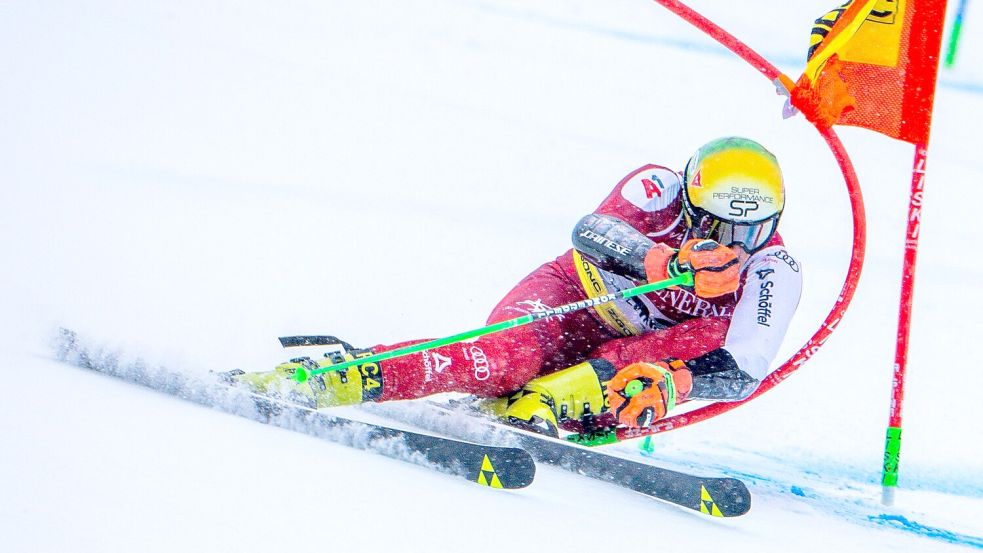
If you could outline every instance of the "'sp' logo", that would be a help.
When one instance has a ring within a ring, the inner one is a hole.
[[[730,201],[731,212],[728,215],[740,217],[745,217],[752,212],[758,210],[759,206],[758,202],[746,200],[735,200]]]

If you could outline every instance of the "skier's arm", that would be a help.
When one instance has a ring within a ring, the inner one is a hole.
[[[718,348],[685,363],[692,374],[693,387],[688,399],[694,399],[724,401],[738,401],[746,398],[758,387],[760,381],[738,367],[736,360],[725,348]]]
[[[649,164],[634,171],[622,180],[591,214],[584,217],[577,224],[573,232],[573,243],[575,248],[599,268],[639,281],[645,281],[644,257],[655,243],[650,237],[667,236],[682,223],[681,180],[678,174],[664,167]]]
[[[626,222],[614,216],[594,213],[583,217],[577,224],[572,235],[573,246],[599,268],[640,281],[646,280],[644,261],[646,255],[655,243]]]
[[[743,400],[753,392],[768,373],[770,365],[777,354],[801,295],[802,282],[800,265],[779,245],[756,252],[746,269],[743,290],[733,315],[723,347],[686,362],[693,376],[693,386],[689,399],[697,399],[731,401]]]
[[[694,275],[693,292],[700,297],[711,298],[735,292],[739,285],[739,270],[737,254],[711,240],[690,239],[678,251],[662,243],[656,243],[629,224],[611,215],[592,214],[580,219],[572,236],[575,249],[600,268],[639,281],[656,282],[676,276],[682,271],[692,271]]]

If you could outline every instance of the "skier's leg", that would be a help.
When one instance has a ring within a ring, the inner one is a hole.
[[[726,319],[710,318],[684,322],[667,329],[636,336],[611,339],[591,352],[588,360],[529,381],[519,390],[509,396],[482,402],[481,408],[514,425],[545,434],[557,435],[557,426],[576,431],[591,430],[586,426],[607,427],[616,425],[617,421],[606,412],[605,391],[608,382],[618,370],[633,363],[659,361],[669,358],[688,360],[722,346],[728,325]]]
[[[370,355],[372,351],[364,349],[348,349],[347,345],[341,352],[332,352],[316,362],[308,357],[299,357],[278,365],[271,371],[247,373],[238,369],[222,374],[227,382],[244,385],[256,393],[287,399],[296,403],[316,408],[355,404],[377,400],[381,394],[383,384],[378,363],[368,363],[337,371],[332,371],[311,376],[303,383],[296,382],[293,377],[298,368],[311,370]]]
[[[455,344],[381,362],[385,388],[379,401],[416,398],[442,392],[463,392],[485,397],[497,397],[514,391],[541,372],[548,372],[583,359],[583,354],[612,337],[588,311],[584,310],[510,329],[469,342]],[[488,319],[489,325],[536,311],[585,299],[582,290],[567,279],[562,270],[554,261],[540,267],[524,279],[499,302]],[[420,342],[416,341],[372,348],[376,353]]]
[[[471,341],[449,345],[376,363],[370,363],[335,372],[329,372],[302,384],[296,383],[288,377],[301,360],[282,364],[272,372],[235,375],[234,380],[248,384],[259,393],[277,393],[301,398],[318,407],[354,404],[366,401],[382,401],[418,398],[442,392],[464,392],[486,397],[497,397],[516,390],[539,373],[571,365],[584,358],[584,354],[613,336],[587,311],[579,311],[517,327]],[[518,284],[494,309],[488,320],[489,324],[518,317],[528,313],[585,299],[581,289],[567,278],[556,262],[550,262],[537,269]],[[416,340],[396,344],[375,346],[370,349],[348,352],[349,358],[387,351],[426,341]]]
[[[619,369],[633,363],[660,361],[671,358],[687,361],[723,346],[729,324],[728,320],[721,318],[701,318],[683,322],[663,330],[655,331],[636,336],[613,339],[595,349],[591,354],[591,358],[605,359]]]
[[[566,427],[566,423],[576,422],[582,425],[605,410],[605,385],[615,374],[615,367],[603,359],[592,359],[555,372],[534,378],[523,385],[521,389],[507,396],[480,401],[478,408],[502,419],[509,424],[539,433],[556,436],[560,426]]]

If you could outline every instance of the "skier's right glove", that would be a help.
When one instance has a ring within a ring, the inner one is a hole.
[[[653,363],[639,362],[628,365],[617,372],[607,386],[607,399],[609,408],[621,424],[633,428],[649,426],[653,422],[662,418],[690,393],[692,386],[692,374],[683,362],[678,360],[672,360],[668,362],[657,362]]]
[[[656,282],[675,277],[679,274],[679,269],[676,263],[677,250],[662,243],[656,243],[648,251],[644,259],[644,267],[648,282]],[[671,288],[679,288],[675,286]]]
[[[740,269],[736,252],[712,240],[700,239],[692,239],[685,242],[678,252],[666,245],[659,243],[652,247],[645,256],[644,265],[648,282],[655,282],[674,277],[683,271],[692,271],[694,275],[694,293],[699,297],[712,298],[735,292],[740,285]]]

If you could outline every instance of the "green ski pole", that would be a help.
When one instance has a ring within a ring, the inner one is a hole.
[[[537,312],[447,337],[400,348],[311,370],[299,366],[293,376],[298,383],[303,383],[311,376],[345,369],[352,366],[383,361],[495,333],[541,320],[553,316],[562,315],[620,299],[625,299],[677,285],[690,286],[694,283],[692,273],[684,272],[672,278],[631,288]]]

